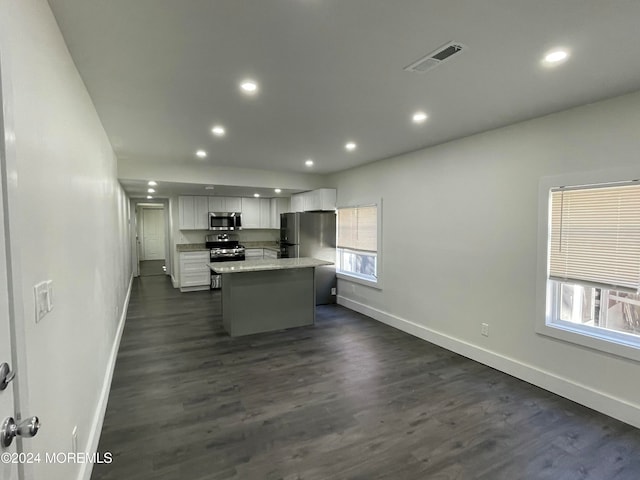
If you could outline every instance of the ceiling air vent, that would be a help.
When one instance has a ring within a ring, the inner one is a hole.
[[[467,49],[466,46],[458,42],[449,42],[432,52],[409,65],[404,68],[405,71],[420,73],[423,73],[439,65],[453,56]]]

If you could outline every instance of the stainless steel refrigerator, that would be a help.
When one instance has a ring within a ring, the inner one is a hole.
[[[300,212],[281,214],[280,244],[281,258],[288,258],[311,257],[336,263],[336,212]],[[328,266],[316,267],[315,272],[316,298],[316,305],[336,303],[336,282],[335,265]]]

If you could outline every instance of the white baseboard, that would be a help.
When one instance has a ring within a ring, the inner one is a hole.
[[[111,350],[99,399],[89,433],[86,448],[79,451],[93,453],[97,452],[99,441],[107,407],[111,384],[116,363],[117,355],[124,328],[134,277],[132,273],[127,291],[113,344]],[[87,462],[82,464],[78,475],[77,480],[90,480],[93,467],[93,463]]]
[[[174,288],[179,288],[179,285],[177,280],[176,279],[172,273],[171,275],[171,281]]]
[[[640,429],[640,405],[635,405],[553,373],[482,348],[428,328],[424,326],[339,295],[336,302],[341,305],[405,332],[503,372],[578,403],[634,426]]]

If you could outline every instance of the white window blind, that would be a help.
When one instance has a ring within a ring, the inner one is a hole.
[[[640,291],[640,184],[628,184],[627,185],[579,188],[555,189],[551,191],[551,231],[549,249],[549,279],[589,283],[597,286],[623,288]]]
[[[338,248],[344,248],[361,251],[373,252],[377,252],[377,207],[373,205],[371,206],[365,206],[346,208],[342,208],[338,210]]]

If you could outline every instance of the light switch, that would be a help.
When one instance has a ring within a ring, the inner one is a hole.
[[[48,311],[48,307],[49,299],[48,301],[49,294],[47,282],[41,282],[34,286],[35,306],[35,318],[37,323],[45,316]]]
[[[53,308],[53,303],[54,299],[53,292],[53,281],[49,279],[46,283],[47,287],[47,312],[51,312]]]

